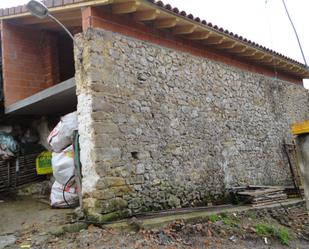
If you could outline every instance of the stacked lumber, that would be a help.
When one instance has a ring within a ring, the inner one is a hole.
[[[285,193],[287,194],[288,198],[294,198],[303,197],[304,195],[304,189],[301,185],[299,189],[297,189],[293,186],[285,186]]]
[[[241,200],[246,203],[248,203],[255,207],[276,203],[287,199],[287,195],[284,187],[261,186],[248,186],[246,187],[238,188],[235,192],[236,196]]]

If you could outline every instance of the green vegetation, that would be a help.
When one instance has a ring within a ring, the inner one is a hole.
[[[235,226],[237,225],[236,221],[225,213],[224,213],[220,215],[218,215],[214,214],[209,216],[208,219],[209,221],[213,222],[213,223],[218,221],[222,221],[224,225],[231,226]]]
[[[235,221],[228,217],[224,217],[223,219],[222,217],[223,224],[230,226],[236,226],[237,225]]]
[[[214,222],[221,220],[221,217],[220,216],[216,214],[213,214],[208,217],[209,221]]]
[[[279,240],[281,243],[281,244],[285,245],[289,245],[289,242],[291,238],[289,232],[286,228],[281,228],[277,230],[276,235]]]
[[[289,231],[285,228],[275,228],[271,226],[264,224],[256,224],[255,227],[256,232],[258,235],[265,236],[273,236],[277,238],[281,243],[283,245],[289,245],[290,237]]]
[[[274,232],[275,232],[273,227],[263,224],[256,224],[255,227],[256,232],[258,235],[265,236],[270,236],[274,234]]]

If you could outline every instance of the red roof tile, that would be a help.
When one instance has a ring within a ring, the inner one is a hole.
[[[305,67],[305,65],[297,61],[287,57],[279,53],[260,45],[234,33],[212,24],[211,22],[207,22],[203,20],[198,17],[194,17],[192,14],[188,14],[184,11],[180,11],[177,7],[173,7],[169,4],[165,4],[161,1],[151,0],[145,0],[145,1],[155,5],[160,8],[173,13],[182,17],[192,20],[197,23],[207,26],[207,27],[232,38],[248,44],[249,46],[257,48],[265,52],[269,53],[273,55],[278,56],[300,66]],[[48,8],[63,6],[72,4],[77,3],[89,1],[90,0],[45,0],[44,3]],[[24,6],[20,6],[3,9],[0,9],[0,18],[6,16],[27,12],[25,5]]]

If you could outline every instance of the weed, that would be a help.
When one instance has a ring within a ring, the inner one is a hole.
[[[289,231],[285,228],[279,228],[276,232],[276,236],[283,245],[289,245],[290,237]]]
[[[220,216],[216,214],[213,214],[208,217],[209,221],[214,222],[218,221],[222,218]]]
[[[230,226],[235,226],[236,224],[232,219],[228,217],[224,217],[223,220],[222,218],[223,224]]]
[[[289,231],[285,228],[275,228],[271,226],[264,224],[256,224],[255,227],[256,232],[258,235],[265,236],[271,236],[275,237],[280,241],[282,245],[289,245],[290,237]]]
[[[256,224],[255,227],[256,233],[259,235],[266,236],[270,236],[274,234],[274,228],[264,224]]]

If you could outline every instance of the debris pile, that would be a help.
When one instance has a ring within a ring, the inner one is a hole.
[[[247,204],[250,204],[255,207],[262,206],[267,204],[276,203],[287,199],[287,194],[285,193],[285,189],[284,187],[270,186],[254,186],[248,185],[250,186],[233,188],[232,192],[236,199]]]

